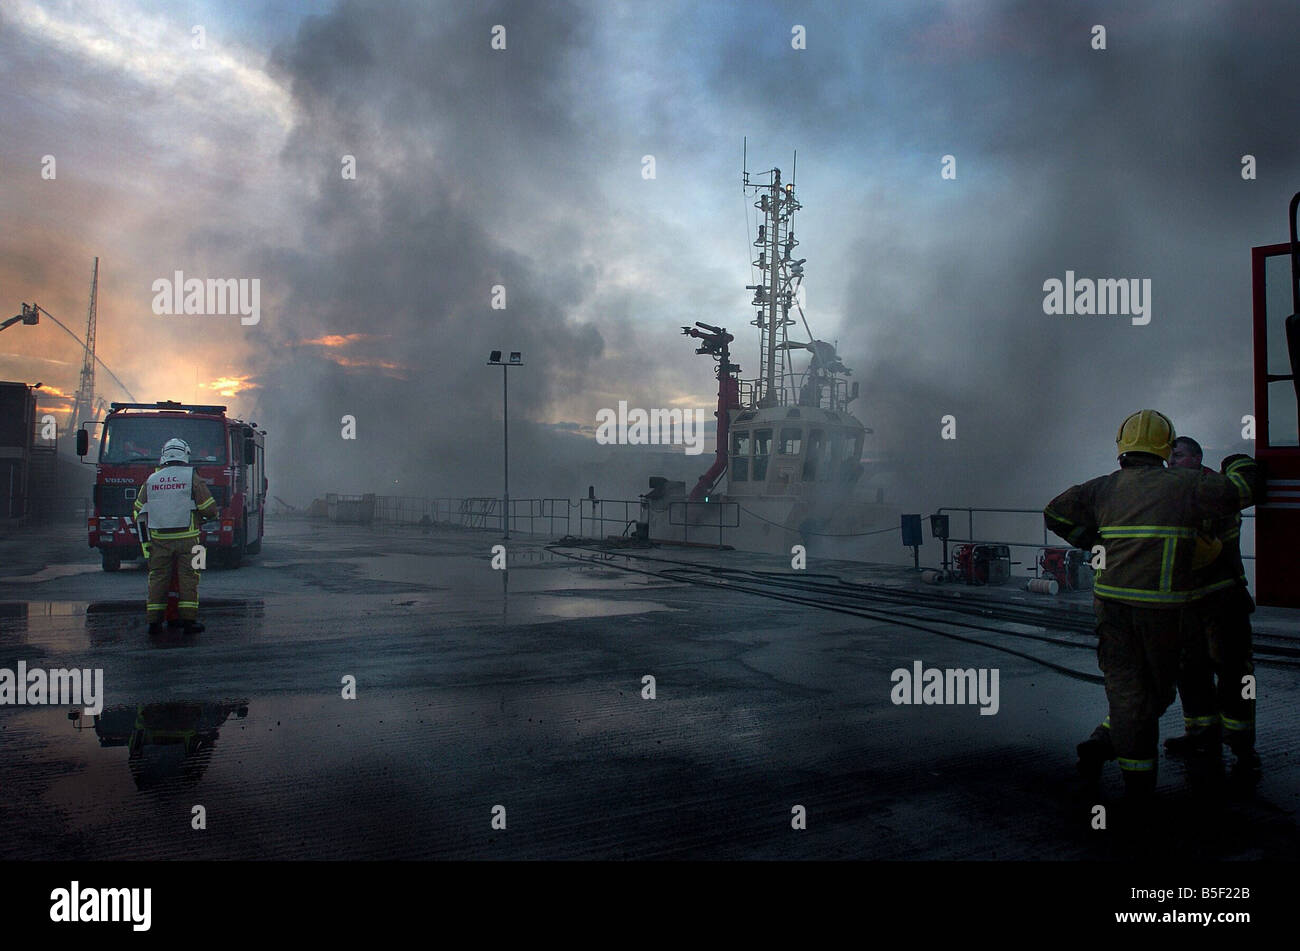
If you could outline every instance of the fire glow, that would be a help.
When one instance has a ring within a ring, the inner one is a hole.
[[[214,390],[224,397],[234,397],[243,391],[257,388],[259,384],[249,382],[250,378],[246,376],[239,377],[223,377],[209,383],[199,384],[202,388]]]

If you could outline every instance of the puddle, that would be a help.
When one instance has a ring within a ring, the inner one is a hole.
[[[577,619],[619,616],[657,611],[679,612],[679,610],[656,602],[628,600],[628,601],[559,596],[536,595],[525,601],[539,614],[556,617]]]
[[[498,576],[509,573],[508,587],[512,593],[550,592],[577,589],[619,590],[673,584],[665,580],[597,565],[587,565],[570,561],[508,556],[507,571],[490,571],[490,550],[485,547],[481,557],[446,556],[401,554],[389,556],[348,559],[348,563],[357,566],[362,579],[419,585],[456,592],[461,595],[483,595],[496,590],[501,585]]]
[[[116,705],[104,709],[101,714],[70,718],[75,729],[93,732],[100,748],[125,748],[128,771],[138,791],[197,783],[207,768],[213,750],[228,719],[244,719],[248,714],[248,700],[206,701],[169,701]]]
[[[0,602],[0,647],[19,645],[57,652],[76,652],[125,640],[135,645],[157,648],[192,645],[195,636],[181,637],[178,630],[166,629],[162,635],[151,637],[145,634],[145,618],[142,600],[64,601]],[[224,625],[224,631],[247,632],[261,630],[266,605],[262,599],[230,599],[212,598],[203,602],[203,618],[216,620]]]
[[[0,583],[38,583],[65,577],[102,571],[101,566],[97,564],[65,564],[48,566],[33,574],[0,578]]]

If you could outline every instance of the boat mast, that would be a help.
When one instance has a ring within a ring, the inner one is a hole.
[[[794,194],[794,181],[782,185],[780,169],[775,168],[755,174],[755,182],[746,168],[743,173],[743,188],[754,190],[758,197],[755,206],[764,214],[754,246],[760,249],[758,259],[752,262],[761,274],[760,282],[746,287],[756,292],[752,304],[758,308],[758,314],[752,324],[760,328],[760,377],[757,395],[759,408],[780,405],[783,399],[781,379],[777,366],[777,351],[786,347],[786,329],[795,322],[788,316],[794,294],[790,286],[792,273],[801,274],[801,262],[792,268],[790,260],[791,251],[798,245],[792,230],[792,217],[801,207]]]

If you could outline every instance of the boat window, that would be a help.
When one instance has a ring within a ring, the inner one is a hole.
[[[859,475],[859,462],[862,446],[863,435],[859,433],[846,432],[843,437],[837,436],[837,481],[845,483],[853,483]]]
[[[747,430],[733,432],[731,457],[729,461],[732,481],[748,481],[749,463],[749,457],[751,445],[750,432]]]
[[[778,452],[783,455],[797,455],[801,452],[802,438],[802,433],[799,427],[782,428]]]
[[[758,481],[766,481],[768,460],[771,451],[772,429],[761,429],[754,432],[753,480]]]
[[[823,431],[818,429],[812,429],[809,434],[808,452],[804,463],[802,481],[815,481],[824,450],[825,436]]]
[[[843,457],[843,450],[844,441],[842,436],[837,432],[833,432],[827,444],[827,450],[825,459],[826,464],[819,477],[824,481],[828,481],[834,478],[837,469]]]

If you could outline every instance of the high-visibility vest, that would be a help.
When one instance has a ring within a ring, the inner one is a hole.
[[[141,509],[147,513],[151,533],[159,531],[166,532],[191,528],[191,514],[196,507],[193,498],[193,484],[194,470],[188,466],[163,466],[152,474],[145,483],[145,502]]]

